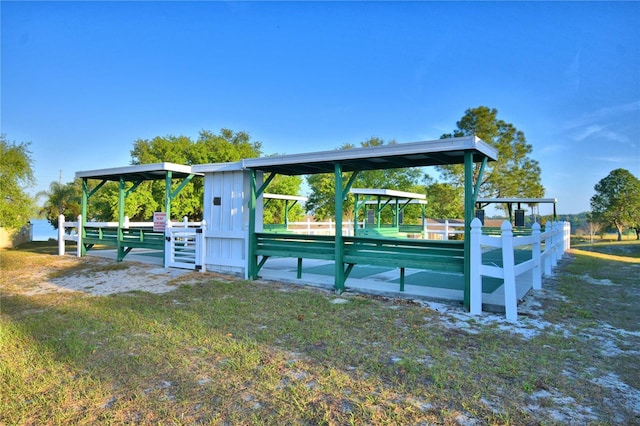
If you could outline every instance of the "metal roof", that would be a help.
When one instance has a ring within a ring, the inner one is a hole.
[[[501,203],[512,204],[516,203],[529,204],[550,203],[554,204],[558,202],[556,198],[525,198],[509,197],[504,198],[477,198],[475,203]]]
[[[474,162],[479,162],[486,158],[491,161],[498,158],[497,150],[475,136],[406,143],[400,143],[380,146],[326,151],[255,158],[242,160],[242,168],[251,169],[267,172],[274,172],[285,175],[296,175],[326,173],[333,173],[335,169],[335,163],[340,163],[344,172],[360,170],[369,170],[459,164],[464,164],[464,152],[472,152]],[[204,166],[197,169],[204,170]]]
[[[361,195],[368,195],[384,197],[395,198],[418,199],[422,200],[426,199],[426,195],[424,194],[401,191],[388,189],[368,188],[352,188],[350,191],[351,193]]]
[[[112,181],[119,181],[121,177],[126,181],[131,181],[135,182],[143,180],[160,180],[165,179],[167,172],[172,172],[172,178],[185,178],[191,175],[201,175],[203,174],[193,172],[191,166],[175,164],[173,163],[164,162],[162,163],[139,165],[76,172],[76,178],[82,178]]]
[[[281,194],[267,193],[262,193],[263,197],[267,199],[275,199],[291,201],[295,201],[306,202],[308,199],[308,197]]]

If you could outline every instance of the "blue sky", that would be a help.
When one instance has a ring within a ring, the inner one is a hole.
[[[640,178],[640,3],[632,2],[70,2],[1,2],[1,131],[10,141],[31,142],[37,186],[32,192],[45,189],[62,174],[63,183],[72,180],[76,171],[128,165],[134,140],[179,134],[195,137],[201,129],[245,131],[263,144],[264,154],[287,154],[333,149],[347,143],[356,144],[373,136],[403,142],[435,139],[453,130],[466,109],[484,105],[498,110],[498,116],[523,131],[533,150],[531,157],[540,163],[546,196],[558,198],[558,213],[587,212],[594,185],[616,168],[625,168]]]

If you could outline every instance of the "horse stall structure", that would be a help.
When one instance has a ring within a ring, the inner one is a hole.
[[[476,215],[484,226],[484,212],[483,207],[492,204],[501,204],[505,206],[509,216],[509,222],[513,224],[517,228],[521,228],[525,226],[525,211],[522,207],[522,205],[527,205],[533,207],[539,207],[540,204],[551,204],[553,209],[553,221],[556,221],[557,215],[556,208],[557,202],[557,198],[523,198],[513,197],[491,198],[485,198],[479,197],[476,201]],[[513,206],[516,205],[517,207],[514,212]]]
[[[360,210],[364,211],[366,215],[364,228],[356,228],[356,236],[396,237],[419,234],[423,239],[426,222],[425,207],[427,203],[425,195],[396,190],[367,188],[353,188],[350,192],[355,195],[354,222],[357,223]],[[402,219],[405,208],[412,204],[418,204],[421,209],[421,225],[404,224]],[[382,213],[388,206],[391,213],[391,223],[383,223]]]
[[[162,250],[164,258],[165,244],[165,221],[158,225],[152,222],[131,224],[125,216],[125,205],[127,197],[137,189],[142,182],[160,180],[165,182],[165,203],[162,217],[171,220],[171,202],[178,194],[197,174],[193,173],[190,166],[165,163],[130,166],[115,168],[76,172],[76,178],[82,179],[82,200],[80,220],[77,225],[78,229],[79,246],[81,255],[85,255],[87,251],[97,245],[110,247],[116,250],[118,263],[134,249]],[[108,182],[118,182],[118,222],[87,222],[88,200]],[[181,179],[177,187],[173,188],[174,179]],[[94,187],[90,188],[90,181],[98,181]]]
[[[82,218],[86,218],[87,200],[108,181],[119,182],[119,220],[114,229],[97,228],[81,218],[79,225],[83,256],[94,244],[105,244],[116,248],[119,262],[134,248],[153,248],[167,252],[173,245],[173,227],[169,221],[164,230],[128,228],[124,217],[124,203],[128,195],[144,180],[164,179],[166,183],[165,217],[171,218],[171,201],[184,186],[196,176],[204,176],[203,219],[193,231],[194,245],[201,248],[195,262],[196,269],[236,275],[253,280],[260,278],[328,287],[339,294],[350,289],[372,293],[453,300],[459,301],[475,314],[492,304],[504,306],[511,320],[518,302],[530,288],[539,288],[542,274],[552,274],[552,268],[567,247],[568,231],[555,221],[542,233],[538,224],[526,238],[517,242],[510,224],[505,221],[501,236],[483,235],[481,222],[473,216],[486,163],[497,159],[497,151],[475,136],[437,140],[246,159],[235,162],[182,166],[166,163],[76,173],[83,181],[83,205]],[[424,195],[386,189],[352,188],[356,178],[363,171],[462,164],[464,172],[464,238],[438,240],[425,238]],[[295,203],[305,201],[304,197],[268,193],[268,189],[276,175],[297,176],[330,173],[335,185],[333,234],[293,233],[286,227],[289,208]],[[351,192],[357,197],[355,211],[373,205],[373,224],[367,216],[363,229],[355,216],[351,233],[343,227],[344,202]],[[285,200],[285,226],[264,226],[264,206],[270,200]],[[422,208],[422,225],[409,225],[422,228],[422,237],[407,238],[421,233],[417,229],[403,230],[399,219],[401,211],[413,202]],[[378,215],[384,206],[393,206],[392,232],[387,234]],[[488,248],[501,248],[502,259],[485,259],[481,253]],[[520,262],[513,252],[513,247],[528,247],[530,254]],[[525,286],[516,286],[516,281],[525,275],[534,277]],[[176,234],[184,241],[188,224]],[[97,179],[101,182],[90,190],[87,181]],[[183,179],[178,185],[172,184],[172,178]],[[181,265],[165,260],[164,266]]]
[[[468,236],[478,189],[473,180],[475,172],[479,183],[486,163],[497,159],[497,151],[475,136],[439,140],[309,153],[247,159],[234,163],[192,166],[194,171],[205,175],[204,218],[209,226],[205,234],[207,241],[207,270],[215,270],[228,261],[227,268],[256,280],[264,266],[277,258],[297,259],[296,279],[300,279],[303,271],[303,262],[319,260],[332,262],[334,291],[340,293],[346,290],[345,283],[357,264],[398,270],[400,292],[403,288],[405,268],[432,269],[458,274],[465,282],[463,290],[465,305],[469,304],[469,255]],[[332,174],[335,185],[335,229],[342,230],[343,203],[360,171],[441,165],[462,163],[465,173],[465,239],[458,241],[436,241],[358,236],[346,236],[339,232],[334,235],[298,235],[268,232],[263,228],[263,195],[276,175]],[[215,250],[210,247],[211,239],[217,239]],[[347,181],[343,181],[343,173],[351,173]],[[230,231],[229,223],[237,227]]]

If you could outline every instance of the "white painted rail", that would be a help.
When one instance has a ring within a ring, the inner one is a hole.
[[[539,224],[533,223],[531,235],[525,236],[514,236],[510,222],[505,221],[501,227],[501,235],[493,236],[482,234],[482,223],[476,218],[471,222],[470,257],[471,267],[470,312],[476,315],[482,312],[482,276],[498,278],[504,280],[504,295],[505,315],[508,320],[517,321],[517,305],[518,301],[516,283],[516,279],[525,273],[531,271],[531,285],[534,290],[541,290],[543,275],[551,276],[558,261],[570,247],[570,224],[566,222],[548,222],[543,233]],[[502,266],[483,264],[482,256],[485,250],[499,247],[502,251]],[[516,264],[514,249],[531,250],[531,259]]]

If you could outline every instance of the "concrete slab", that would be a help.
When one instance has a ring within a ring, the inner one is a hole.
[[[400,273],[398,268],[383,268],[364,265],[356,266],[346,281],[345,286],[346,292],[376,295],[387,297],[410,299],[418,299],[442,302],[461,306],[463,299],[463,291],[441,286],[428,286],[428,280],[422,285],[411,285],[411,275],[425,274],[424,270],[410,269],[405,269],[405,290],[401,292],[399,286]],[[260,270],[259,279],[322,288],[330,291],[334,289],[334,275],[326,272],[332,271],[334,266],[333,262],[313,259],[303,259],[303,269],[302,278],[297,279],[297,258],[270,258]],[[504,285],[499,285],[494,291],[483,293],[483,310],[497,312],[504,312]],[[123,260],[154,264],[162,267],[163,259],[160,252],[146,249],[138,249],[129,253]],[[532,287],[531,271],[518,277],[516,285],[517,298],[521,301]],[[96,256],[110,258],[114,260],[118,257],[116,250],[93,250],[88,252],[88,256]],[[460,281],[460,277],[456,274],[450,274],[452,280]],[[439,275],[438,280],[446,280],[446,274],[433,273]],[[369,268],[359,272],[357,268]]]

